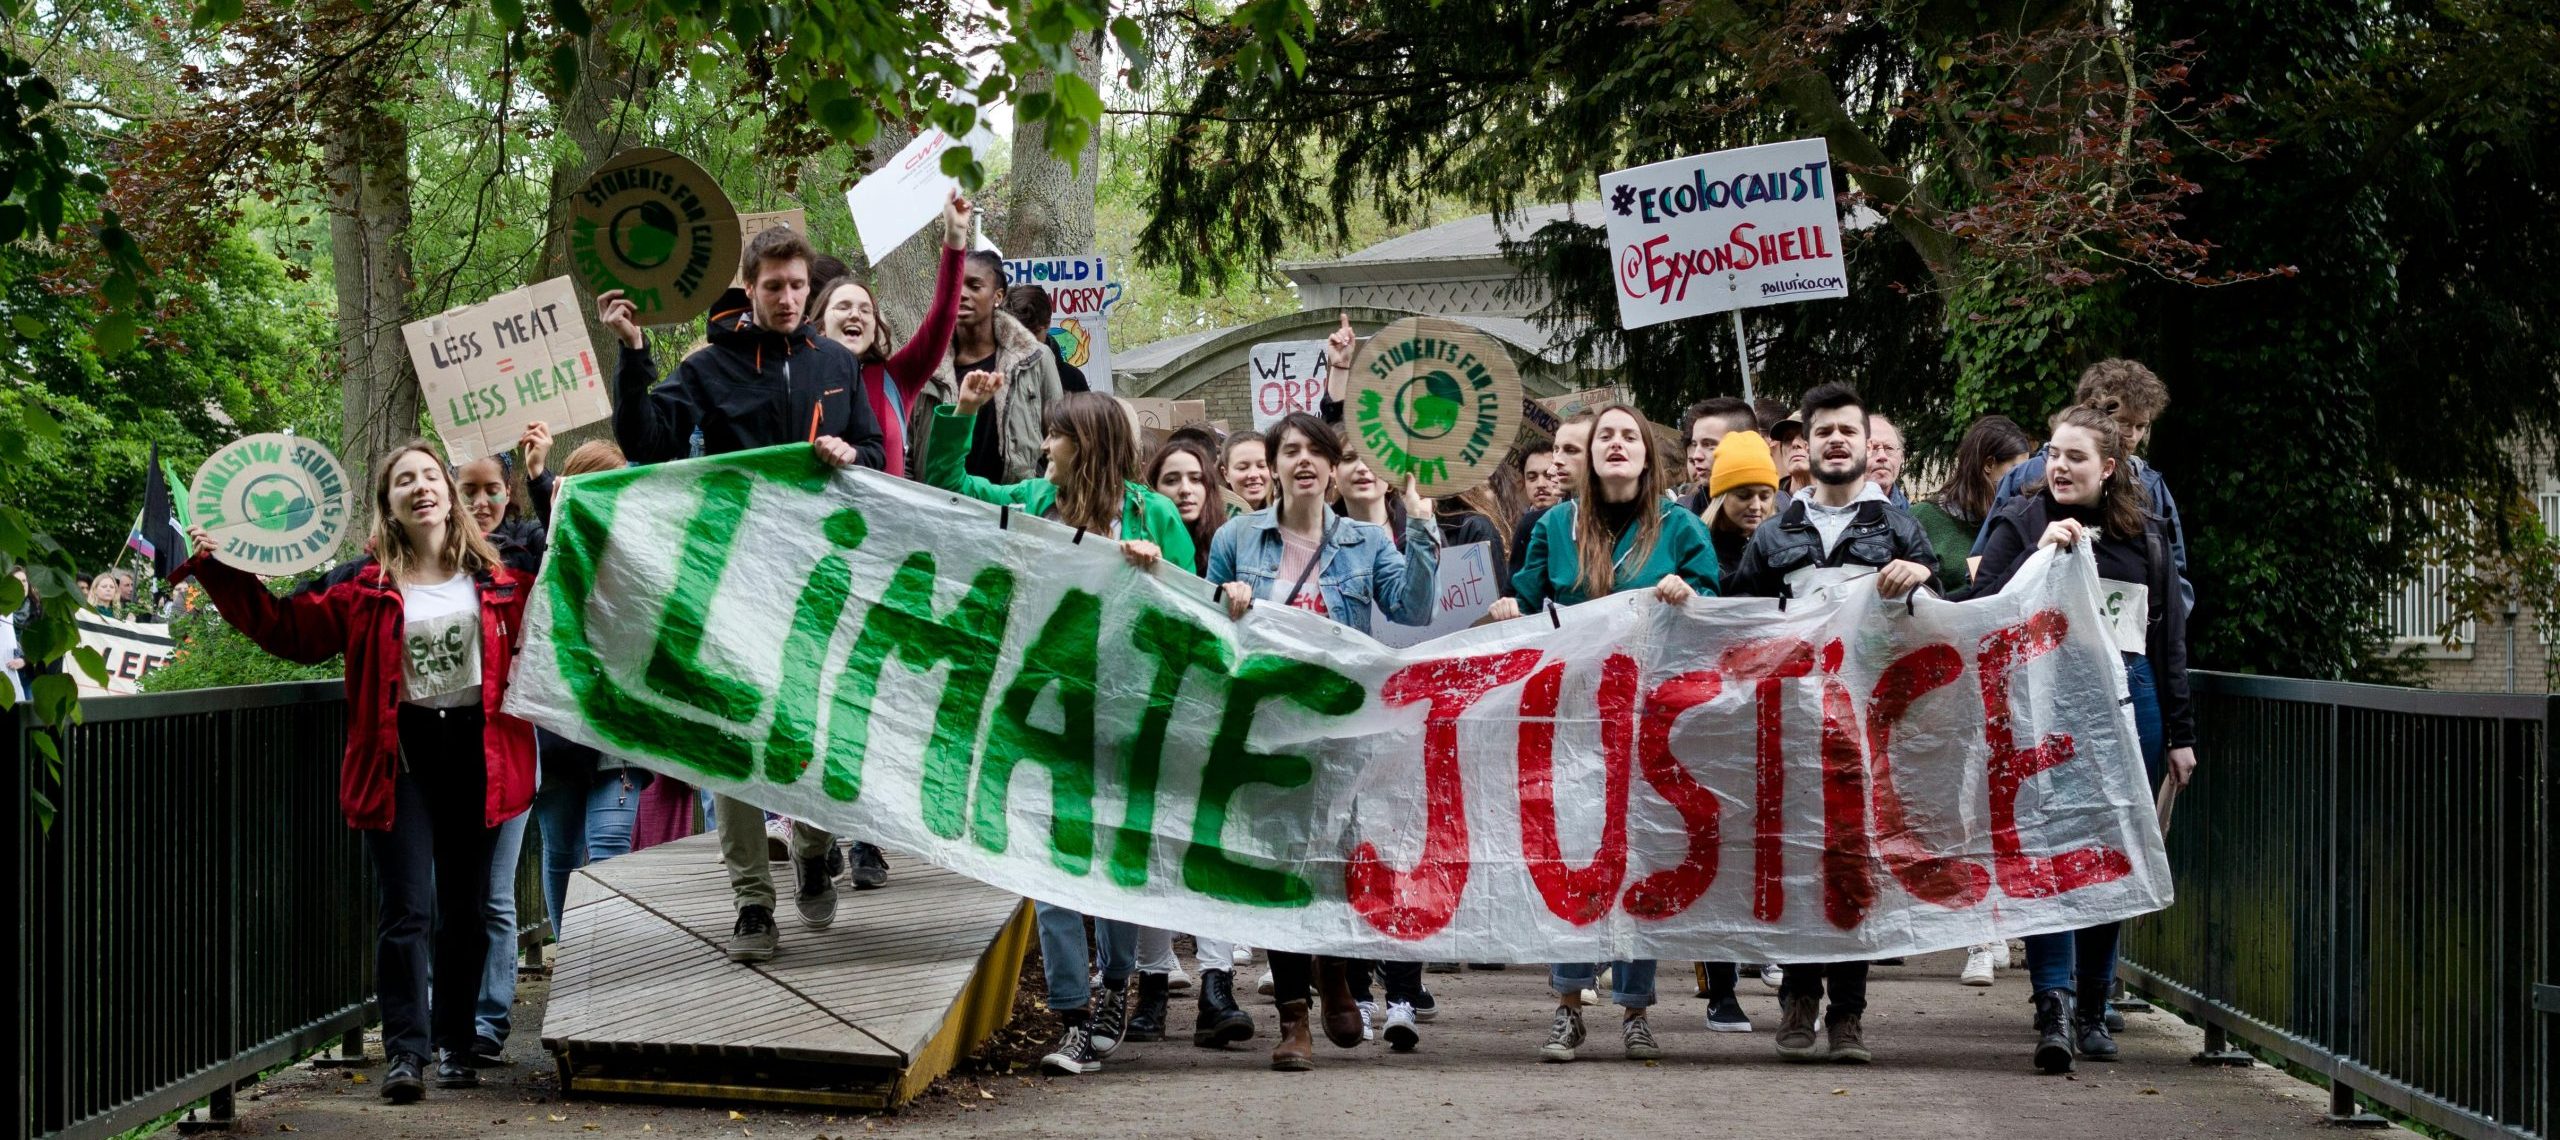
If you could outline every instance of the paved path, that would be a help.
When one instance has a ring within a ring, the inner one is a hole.
[[[1377,1045],[1342,1052],[1318,1041],[1318,1071],[1286,1075],[1266,1070],[1272,1020],[1267,1003],[1255,1008],[1263,1033],[1251,1049],[1212,1054],[1180,1041],[1122,1047],[1102,1074],[1065,1080],[1022,1073],[956,1075],[901,1114],[872,1117],[778,1111],[747,1105],[702,1107],[557,1100],[548,1062],[534,1042],[544,987],[528,982],[518,1012],[517,1064],[472,1093],[434,1093],[421,1105],[390,1109],[374,1095],[378,1066],[360,1083],[344,1072],[288,1070],[242,1098],[241,1133],[380,1140],[466,1136],[831,1137],[901,1134],[960,1137],[1205,1137],[1217,1140],[1346,1140],[1426,1136],[1627,1137],[1692,1133],[1757,1137],[2335,1137],[2319,1121],[2326,1094],[2275,1071],[2191,1067],[2202,1035],[2165,1012],[2133,1017],[2118,1064],[2085,1066],[2071,1078],[2044,1078],[2029,1070],[2024,973],[2005,971],[1990,990],[1955,985],[1960,952],[1876,969],[1866,1030],[1879,1062],[1867,1067],[1781,1065],[1774,1056],[1775,993],[1746,979],[1743,1003],[1762,1032],[1727,1036],[1703,1031],[1705,1003],[1688,995],[1688,973],[1667,968],[1655,1025],[1669,1059],[1650,1065],[1614,1056],[1614,1009],[1592,1009],[1594,1046],[1574,1065],[1538,1063],[1549,1008],[1541,970],[1427,976],[1442,1011],[1415,1055],[1394,1055]],[[1177,995],[1177,1019],[1186,1026],[1192,1008]]]

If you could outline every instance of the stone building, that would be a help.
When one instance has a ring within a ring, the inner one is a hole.
[[[1296,285],[1301,311],[1257,322],[1201,331],[1117,352],[1114,362],[1114,388],[1122,396],[1204,401],[1210,417],[1238,429],[1253,425],[1248,359],[1255,344],[1286,341],[1319,341],[1331,334],[1346,311],[1363,338],[1396,319],[1417,315],[1444,316],[1483,331],[1510,351],[1531,397],[1545,397],[1612,382],[1608,371],[1578,372],[1553,345],[1555,339],[1528,317],[1547,300],[1537,283],[1523,279],[1498,249],[1505,236],[1518,237],[1563,216],[1596,223],[1601,213],[1597,202],[1529,208],[1520,218],[1501,223],[1491,214],[1473,216],[1383,241],[1338,260],[1285,265],[1280,270]]]

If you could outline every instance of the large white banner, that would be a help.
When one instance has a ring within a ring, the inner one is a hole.
[[[101,689],[82,669],[68,669],[84,696],[140,693],[140,681],[146,675],[172,661],[176,649],[168,623],[128,621],[86,611],[77,615],[81,645],[98,652],[105,663],[108,683]]]
[[[1849,295],[1827,142],[1817,138],[1770,144],[1672,160],[1603,175],[1600,184],[1623,328],[1636,328],[1692,316],[1743,308]]]
[[[1202,580],[1168,566],[1132,569],[1111,542],[872,472],[823,468],[803,446],[583,476],[568,483],[506,709],[579,740],[752,803],[900,849],[1000,887],[1100,915],[1282,949],[1401,959],[1540,962],[1635,957],[1805,962],[1916,953],[2136,916],[2168,904],[2172,889],[2091,561],[2040,553],[1997,598],[1883,603],[1868,588],[1798,603],[1704,599],[1669,608],[1642,591],[1395,649],[1305,612],[1263,604],[1232,622]]]

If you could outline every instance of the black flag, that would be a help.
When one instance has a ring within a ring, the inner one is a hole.
[[[146,473],[145,499],[140,534],[148,544],[155,574],[165,580],[191,555],[190,543],[177,526],[171,476],[162,463],[156,442],[152,446],[149,469]]]

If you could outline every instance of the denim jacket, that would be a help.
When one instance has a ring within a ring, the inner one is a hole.
[[[1404,551],[1399,551],[1383,527],[1327,513],[1327,539],[1308,589],[1318,589],[1327,613],[1336,621],[1364,633],[1370,633],[1373,609],[1383,610],[1390,619],[1406,625],[1427,625],[1435,602],[1437,526],[1407,522]],[[1291,584],[1278,581],[1284,545],[1275,506],[1237,516],[1222,525],[1211,541],[1206,578],[1215,583],[1243,582],[1253,590],[1255,598],[1270,598]]]

